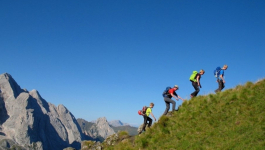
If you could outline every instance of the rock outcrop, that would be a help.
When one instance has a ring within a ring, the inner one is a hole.
[[[33,147],[36,149],[52,150],[63,149],[67,147],[73,147],[77,149],[81,149],[81,142],[83,139],[83,135],[80,127],[75,118],[67,108],[62,105],[56,106],[48,102],[42,98],[37,90],[33,90],[29,92],[20,88],[20,87],[12,77],[12,76],[6,73],[1,75],[0,76],[0,149],[6,149],[16,145],[21,146],[26,149],[32,149]]]
[[[105,139],[109,136],[113,134],[115,134],[114,130],[110,127],[105,117],[101,117],[103,118],[98,118],[96,122],[97,131],[98,131],[97,133],[102,137]]]

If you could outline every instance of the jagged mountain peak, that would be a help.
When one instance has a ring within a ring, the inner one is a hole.
[[[101,117],[97,119],[95,123],[97,124],[108,123],[106,117]]]
[[[113,121],[109,121],[109,123],[110,125],[115,127],[127,125],[127,124],[122,123],[120,120],[111,120]]]
[[[130,126],[133,127],[131,125],[127,123],[123,123],[122,121],[118,120],[111,120],[113,121],[109,121],[109,124],[114,127],[125,126]]]
[[[1,76],[3,76],[8,79],[8,78],[12,78],[12,76],[8,73],[4,73],[0,75]]]
[[[15,80],[14,80],[10,74],[6,73],[0,75],[0,91],[2,95],[2,96],[7,98],[11,96],[15,98],[22,92],[24,92],[24,90],[22,90]]]
[[[41,95],[39,93],[36,89],[33,89],[33,90],[28,93],[34,98],[37,99],[42,99]]]

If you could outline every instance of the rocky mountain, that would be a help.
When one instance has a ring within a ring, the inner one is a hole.
[[[114,120],[107,122],[112,126],[116,127],[121,126],[131,126],[129,124],[125,123],[123,123],[119,120]]]
[[[136,127],[132,127],[128,125],[124,124],[120,121],[119,120],[111,121],[108,122],[105,117],[101,117],[103,118],[99,118],[95,121],[89,122],[83,119],[78,118],[77,120],[84,134],[90,137],[93,137],[93,140],[99,141],[103,142],[108,136],[118,132],[121,131],[127,131],[129,135],[135,135],[139,133],[137,133],[137,129]],[[116,126],[113,126],[114,125]]]
[[[81,144],[80,144],[84,137],[82,131],[77,121],[71,112],[67,108],[62,105],[56,106],[48,102],[42,98],[37,90],[28,91],[20,88],[20,87],[12,77],[12,76],[6,73],[0,75],[0,149],[8,149],[16,146],[22,149],[55,150],[59,150],[68,147],[73,147],[80,150]],[[105,136],[109,134],[103,133],[107,131],[100,131],[99,134]],[[100,120],[97,124],[104,126]]]
[[[77,119],[78,122],[81,128],[83,133],[88,136],[98,140],[101,141],[102,141],[108,137],[109,136],[115,133],[113,129],[110,126],[106,118],[104,117],[100,118],[99,118],[94,122],[96,123],[85,121],[87,120],[81,119]]]

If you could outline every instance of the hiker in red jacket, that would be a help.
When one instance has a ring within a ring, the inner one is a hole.
[[[175,108],[176,102],[170,98],[174,97],[177,101],[178,100],[181,99],[183,102],[186,101],[179,96],[177,94],[175,91],[179,89],[178,85],[175,85],[173,88],[169,89],[167,93],[162,96],[164,96],[164,100],[166,105],[166,107],[165,111],[163,115],[166,115],[168,112],[170,108],[170,103],[172,103],[172,112],[176,111],[175,110]]]

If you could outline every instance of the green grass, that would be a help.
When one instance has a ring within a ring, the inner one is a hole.
[[[265,149],[265,80],[262,80],[254,84],[248,81],[245,85],[239,85],[232,89],[228,89],[217,94],[211,94],[204,96],[199,96],[183,103],[178,112],[174,112],[173,117],[161,116],[158,122],[145,132],[139,136],[135,136],[135,141],[121,142],[114,146],[110,147],[105,147],[104,149],[116,149],[140,150],[149,149],[154,150],[187,149],[218,150],[231,149],[235,150],[250,149]]]

